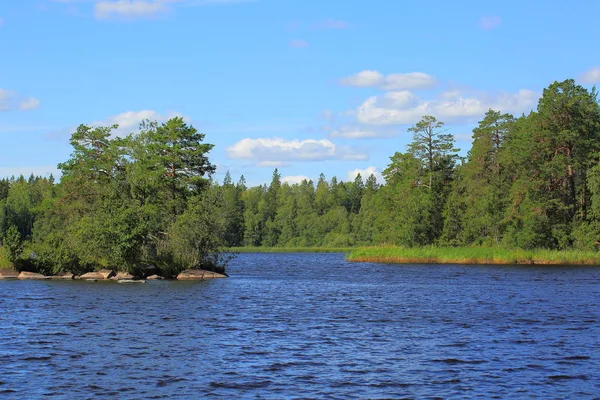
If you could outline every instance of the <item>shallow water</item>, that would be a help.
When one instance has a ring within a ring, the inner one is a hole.
[[[143,285],[118,285],[111,282],[47,281],[0,281],[0,398],[115,398],[124,399],[151,398],[402,398],[598,398],[600,394],[600,267],[393,265],[345,262],[341,254],[241,254],[228,269],[232,278],[200,282],[153,281]]]

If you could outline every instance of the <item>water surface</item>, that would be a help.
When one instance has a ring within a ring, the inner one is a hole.
[[[232,278],[200,282],[153,281],[143,285],[119,285],[109,282],[51,281],[0,281],[0,397],[9,399],[146,398],[405,398],[598,398],[600,394],[600,267],[393,265],[345,262],[342,254],[241,254],[228,269]]]

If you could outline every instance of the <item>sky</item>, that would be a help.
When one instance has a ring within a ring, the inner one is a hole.
[[[306,178],[316,181],[321,173],[345,181],[373,173],[382,184],[381,174],[396,151],[404,152],[413,135],[406,131],[425,115],[434,115],[454,135],[463,156],[470,147],[472,130],[489,108],[519,116],[536,108],[542,90],[555,81],[571,79],[589,89],[600,82],[600,55],[598,49],[600,2],[593,0],[502,1],[286,0],[0,0],[0,176],[60,174],[56,166],[70,157],[69,137],[80,123],[95,126],[120,124],[115,136],[134,133],[143,118],[161,122],[177,115],[206,135],[204,141],[215,145],[208,158],[218,167],[214,178],[221,181],[228,170],[235,182],[243,174],[249,186],[269,183],[276,167],[285,182],[295,183]]]

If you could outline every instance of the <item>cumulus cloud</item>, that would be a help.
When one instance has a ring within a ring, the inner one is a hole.
[[[401,73],[397,73],[385,75],[378,71],[372,70],[364,70],[356,74],[341,79],[340,84],[344,86],[361,87],[376,87],[385,90],[405,90],[428,89],[437,85],[437,79],[431,75],[421,72]]]
[[[118,137],[124,137],[131,133],[136,132],[141,122],[145,120],[164,122],[174,117],[183,117],[184,121],[189,124],[191,119],[177,112],[160,113],[153,110],[141,110],[139,111],[127,111],[107,118],[103,120],[97,120],[86,124],[93,126],[107,126],[118,125],[117,129],[112,131],[113,136]],[[58,130],[49,133],[44,137],[49,140],[60,141],[67,140],[77,128],[77,126],[71,126],[71,127]]]
[[[497,16],[484,16],[480,18],[479,23],[479,27],[483,30],[492,30],[498,27],[501,23],[501,19]]]
[[[373,166],[369,166],[368,168],[362,169],[359,168],[349,171],[347,175],[348,181],[354,181],[359,172],[364,183],[370,175],[374,175],[378,183],[383,183],[384,179],[377,167]]]
[[[465,94],[459,91],[445,92],[434,99],[428,100],[422,99],[407,91],[386,93],[382,96],[373,96],[364,101],[357,109],[355,113],[358,121],[364,124],[412,124],[416,122],[424,115],[432,115],[442,120],[451,120],[470,119],[483,116],[489,109],[493,109],[516,114],[532,110],[537,103],[539,96],[532,91],[523,89],[515,93],[502,93],[494,95],[484,94]]]
[[[271,166],[277,162],[290,162],[295,161],[310,162],[332,160],[363,160],[368,159],[366,155],[359,153],[350,148],[337,146],[331,141],[324,139],[309,139],[301,140],[293,139],[289,140],[284,138],[276,137],[272,138],[261,138],[253,139],[249,138],[243,139],[228,148],[227,151],[228,157],[232,159],[252,159],[257,161],[258,165],[267,165]]]
[[[579,77],[579,81],[584,84],[591,84],[600,83],[600,67],[594,67],[589,70],[585,72]]]
[[[138,111],[128,111],[110,117],[100,121],[95,121],[90,124],[93,126],[108,126],[116,124],[120,127],[114,132],[114,136],[124,136],[137,129],[140,123],[145,120],[163,122],[175,117],[183,117],[186,122],[189,123],[190,119],[177,112],[170,112],[163,114],[153,110],[142,110]]]
[[[309,46],[308,42],[304,41],[306,40],[296,39],[294,39],[289,42],[289,46],[293,48],[305,48]]]
[[[26,97],[21,95],[14,91],[0,88],[0,111],[9,111],[14,109],[25,110],[29,110],[39,108],[40,102],[39,100],[32,97]]]
[[[291,185],[296,184],[298,184],[305,180],[310,182],[310,178],[306,176],[302,175],[297,175],[293,176],[286,176],[281,178],[282,183],[287,183]]]
[[[40,101],[35,98],[31,97],[24,100],[19,103],[19,109],[22,110],[30,110],[39,108],[40,104]]]

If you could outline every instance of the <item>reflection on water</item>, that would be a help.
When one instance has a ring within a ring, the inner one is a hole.
[[[578,267],[390,265],[345,263],[341,254],[242,254],[230,265],[230,279],[201,282],[156,281],[134,286],[74,281],[0,281],[0,398],[196,398],[207,396],[230,398],[379,398],[383,397],[592,398],[600,393],[600,268]]]

